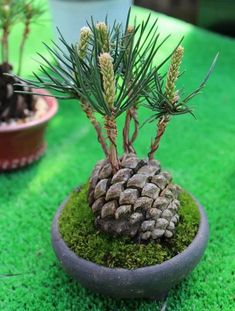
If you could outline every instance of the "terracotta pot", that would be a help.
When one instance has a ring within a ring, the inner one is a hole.
[[[147,298],[157,300],[165,299],[171,289],[190,274],[200,261],[205,251],[208,242],[209,228],[207,218],[203,207],[196,201],[201,218],[199,228],[196,236],[189,246],[181,253],[163,263],[131,270],[119,268],[109,268],[81,258],[69,248],[63,239],[59,231],[58,221],[62,211],[65,206],[67,201],[65,201],[60,207],[55,215],[52,227],[52,244],[55,252],[60,262],[64,269],[68,274],[87,288],[102,295],[120,299],[124,299]]]
[[[44,134],[49,120],[54,116],[57,111],[58,107],[56,99],[52,97],[43,97],[47,103],[49,108],[48,111],[42,118],[18,125],[8,125],[0,126],[0,171],[8,171],[18,169],[22,167],[26,166],[39,159],[43,154],[45,152],[46,144],[44,140]],[[46,94],[50,95],[46,91],[42,90],[37,90],[37,93]]]

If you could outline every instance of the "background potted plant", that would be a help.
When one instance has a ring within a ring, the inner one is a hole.
[[[67,55],[61,55],[56,45],[49,49],[56,62],[52,64],[47,60],[45,70],[47,78],[39,77],[34,81],[23,80],[29,87],[52,88],[63,94],[60,98],[80,98],[81,106],[94,127],[105,158],[97,163],[90,177],[89,184],[75,190],[59,209],[54,220],[52,230],[52,240],[55,251],[65,270],[85,286],[99,293],[118,298],[135,298],[144,297],[158,299],[164,298],[170,289],[189,274],[198,263],[203,255],[208,240],[208,224],[203,208],[186,192],[172,182],[171,174],[161,168],[160,163],[154,157],[167,126],[173,116],[192,113],[188,103],[205,85],[214,66],[214,61],[206,77],[197,89],[185,97],[176,89],[176,82],[180,74],[180,66],[183,56],[184,50],[180,44],[163,62],[156,66],[153,61],[158,54],[159,49],[169,37],[160,41],[157,29],[157,21],[150,25],[150,17],[139,25],[129,26],[129,17],[124,31],[120,25],[109,26],[104,22],[95,23],[91,21],[90,26],[81,28],[80,41],[74,45],[69,45],[63,37],[60,38],[67,50]],[[147,158],[139,160],[134,144],[139,135],[139,128],[138,108],[144,105],[151,113],[146,122],[156,122],[156,134],[150,145]],[[124,113],[125,117],[122,131],[118,131],[117,118]],[[122,133],[123,152],[118,151],[117,136]],[[164,66],[171,57],[169,69],[165,72]],[[97,113],[102,116],[101,122],[96,118]]]
[[[0,171],[10,170],[25,166],[38,159],[43,153],[45,149],[44,137],[44,133],[47,123],[57,111],[57,104],[54,98],[42,97],[47,94],[44,90],[39,91],[39,96],[23,93],[29,91],[27,87],[15,77],[7,75],[12,73],[13,69],[9,59],[9,38],[13,27],[18,25],[23,22],[24,24],[22,38],[19,48],[19,55],[18,74],[20,74],[22,68],[25,45],[30,33],[32,23],[37,22],[44,12],[39,2],[32,1],[0,0],[0,28],[2,33],[1,48],[1,54],[2,58],[0,68]],[[16,90],[23,92],[19,94],[13,92],[13,84],[18,84]]]
[[[105,20],[107,14],[111,23],[112,23],[116,20],[118,22],[125,22],[129,9],[132,4],[132,0],[50,0],[50,4],[54,21],[54,28],[57,35],[57,26],[63,34],[67,41],[67,42],[72,43],[77,41],[79,36],[79,30],[86,24],[86,20],[87,16],[93,16],[95,20]]]

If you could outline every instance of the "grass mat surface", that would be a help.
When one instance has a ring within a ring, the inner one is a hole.
[[[235,44],[234,40],[209,33],[179,21],[159,15],[160,30],[165,34],[172,33],[174,38],[161,51],[168,52],[182,35],[186,36],[184,41],[185,51],[185,60],[182,67],[188,69],[182,78],[181,86],[185,84],[190,91],[201,81],[216,52],[220,50],[220,57],[214,73],[209,82],[205,92],[194,100],[197,122],[189,116],[179,117],[172,121],[163,140],[157,157],[165,168],[171,171],[175,181],[188,191],[194,194],[205,207],[208,215],[211,231],[209,246],[203,260],[190,277],[170,292],[166,303],[168,311],[214,311],[221,310],[226,311],[235,310],[235,250],[234,246],[235,226],[235,69]],[[93,131],[76,102],[63,102],[60,106],[60,111],[49,127],[47,138],[49,147],[46,156],[38,163],[19,172],[0,175],[0,274],[19,274],[14,277],[0,278],[0,311],[42,310],[117,311],[153,311],[161,309],[155,302],[143,301],[132,301],[128,302],[105,299],[86,290],[66,276],[56,259],[51,247],[50,236],[50,227],[54,213],[62,201],[74,187],[86,181],[96,161],[103,157]],[[31,60],[37,47],[42,53],[41,39],[48,42],[50,35],[49,25],[45,28],[35,27],[35,34],[27,51],[28,61],[25,68],[25,74],[29,73],[35,65]],[[136,146],[140,157],[145,156],[148,149],[146,145],[154,131],[154,125],[150,124],[143,129]],[[135,7],[134,12],[140,19],[145,18],[149,12]],[[13,38],[17,44],[19,32],[18,29]],[[147,116],[143,110],[141,121]]]
[[[88,186],[83,186],[80,191],[74,190],[70,195],[66,205],[63,209],[59,219],[59,230],[65,242],[79,257],[110,268],[122,268],[133,269],[162,263],[180,253],[187,248],[194,238],[198,230],[200,219],[200,214],[195,202],[188,193],[182,192],[179,199],[181,203],[179,211],[180,220],[176,228],[175,236],[171,239],[164,240],[159,243],[155,242],[149,243],[147,245],[134,242],[127,238],[121,237],[114,238],[104,234],[95,228],[94,224],[95,220],[94,214],[88,204],[87,199]]]

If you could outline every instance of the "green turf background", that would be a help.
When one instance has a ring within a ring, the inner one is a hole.
[[[205,92],[192,103],[195,108],[197,122],[189,116],[179,117],[172,121],[163,140],[157,156],[164,166],[172,172],[176,181],[198,198],[206,209],[211,229],[210,242],[204,259],[188,279],[170,293],[167,303],[167,310],[182,311],[191,310],[226,311],[235,310],[235,135],[235,42],[231,39],[212,34],[171,18],[159,15],[160,30],[165,34],[172,33],[174,38],[161,50],[166,53],[182,35],[186,36],[184,41],[185,55],[183,66],[187,70],[180,83],[190,90],[200,82],[216,52],[221,51],[218,64]],[[60,106],[60,111],[49,127],[47,137],[49,146],[46,156],[39,162],[31,167],[16,173],[0,175],[0,274],[13,273],[22,275],[6,279],[0,278],[0,311],[45,310],[80,310],[113,310],[159,310],[158,305],[149,301],[129,302],[120,302],[100,297],[83,288],[67,277],[57,262],[50,244],[50,227],[53,215],[60,203],[75,186],[86,181],[95,163],[102,155],[93,130],[80,110],[77,102],[63,102]],[[51,36],[49,15],[45,26],[35,25],[35,32],[28,45],[24,75],[38,66],[31,60],[37,50],[43,52],[41,41],[48,41]],[[145,157],[154,126],[144,127],[138,141],[137,148],[140,155]],[[12,53],[15,60],[18,37],[21,29],[19,27],[12,37]],[[149,12],[135,7],[132,14],[137,14],[140,19],[145,18]],[[141,120],[144,120],[145,112],[141,111]]]

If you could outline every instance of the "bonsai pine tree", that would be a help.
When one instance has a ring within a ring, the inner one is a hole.
[[[17,90],[28,90],[26,86],[15,77],[4,75],[12,72],[13,68],[9,60],[9,37],[13,27],[23,22],[24,24],[22,39],[19,49],[19,57],[18,74],[21,73],[25,44],[30,33],[32,23],[37,21],[44,11],[41,7],[39,3],[29,0],[0,0],[0,19],[1,41],[1,58],[2,56],[0,67],[0,121],[8,121],[12,119],[24,118],[31,114],[34,110],[34,97],[30,94],[17,94],[13,92],[13,84],[18,83]]]
[[[55,42],[52,48],[47,46],[55,61],[53,63],[41,55],[45,63],[40,66],[43,76],[34,73],[34,80],[21,80],[31,88],[47,88],[56,92],[55,96],[62,99],[77,98],[81,102],[81,107],[97,133],[98,140],[104,153],[105,159],[97,163],[91,175],[89,183],[88,200],[95,216],[95,224],[101,230],[113,235],[123,235],[141,241],[146,241],[172,237],[179,219],[178,212],[180,205],[178,198],[181,188],[173,183],[171,175],[166,171],[162,170],[159,162],[154,157],[167,126],[173,116],[193,113],[187,103],[204,87],[214,65],[214,61],[205,79],[197,89],[183,99],[177,89],[176,82],[180,75],[180,66],[183,58],[184,50],[180,43],[162,63],[155,65],[159,49],[169,37],[160,41],[156,22],[150,24],[150,15],[147,20],[139,24],[130,25],[129,17],[125,28],[117,24],[110,26],[105,22],[96,23],[92,20],[87,26],[81,29],[80,41],[73,45],[69,45],[61,34],[60,39],[67,50],[67,55]],[[135,145],[140,129],[138,115],[138,109],[142,104],[149,110],[150,116],[146,122],[156,122],[156,134],[149,147],[148,156],[144,159],[139,159],[136,152]],[[117,118],[124,113],[125,121],[122,129],[117,128]],[[117,135],[122,135],[123,141],[123,152],[117,144]],[[97,113],[101,115],[103,121],[99,122],[96,117]],[[169,69],[165,72],[164,67],[169,59]]]

